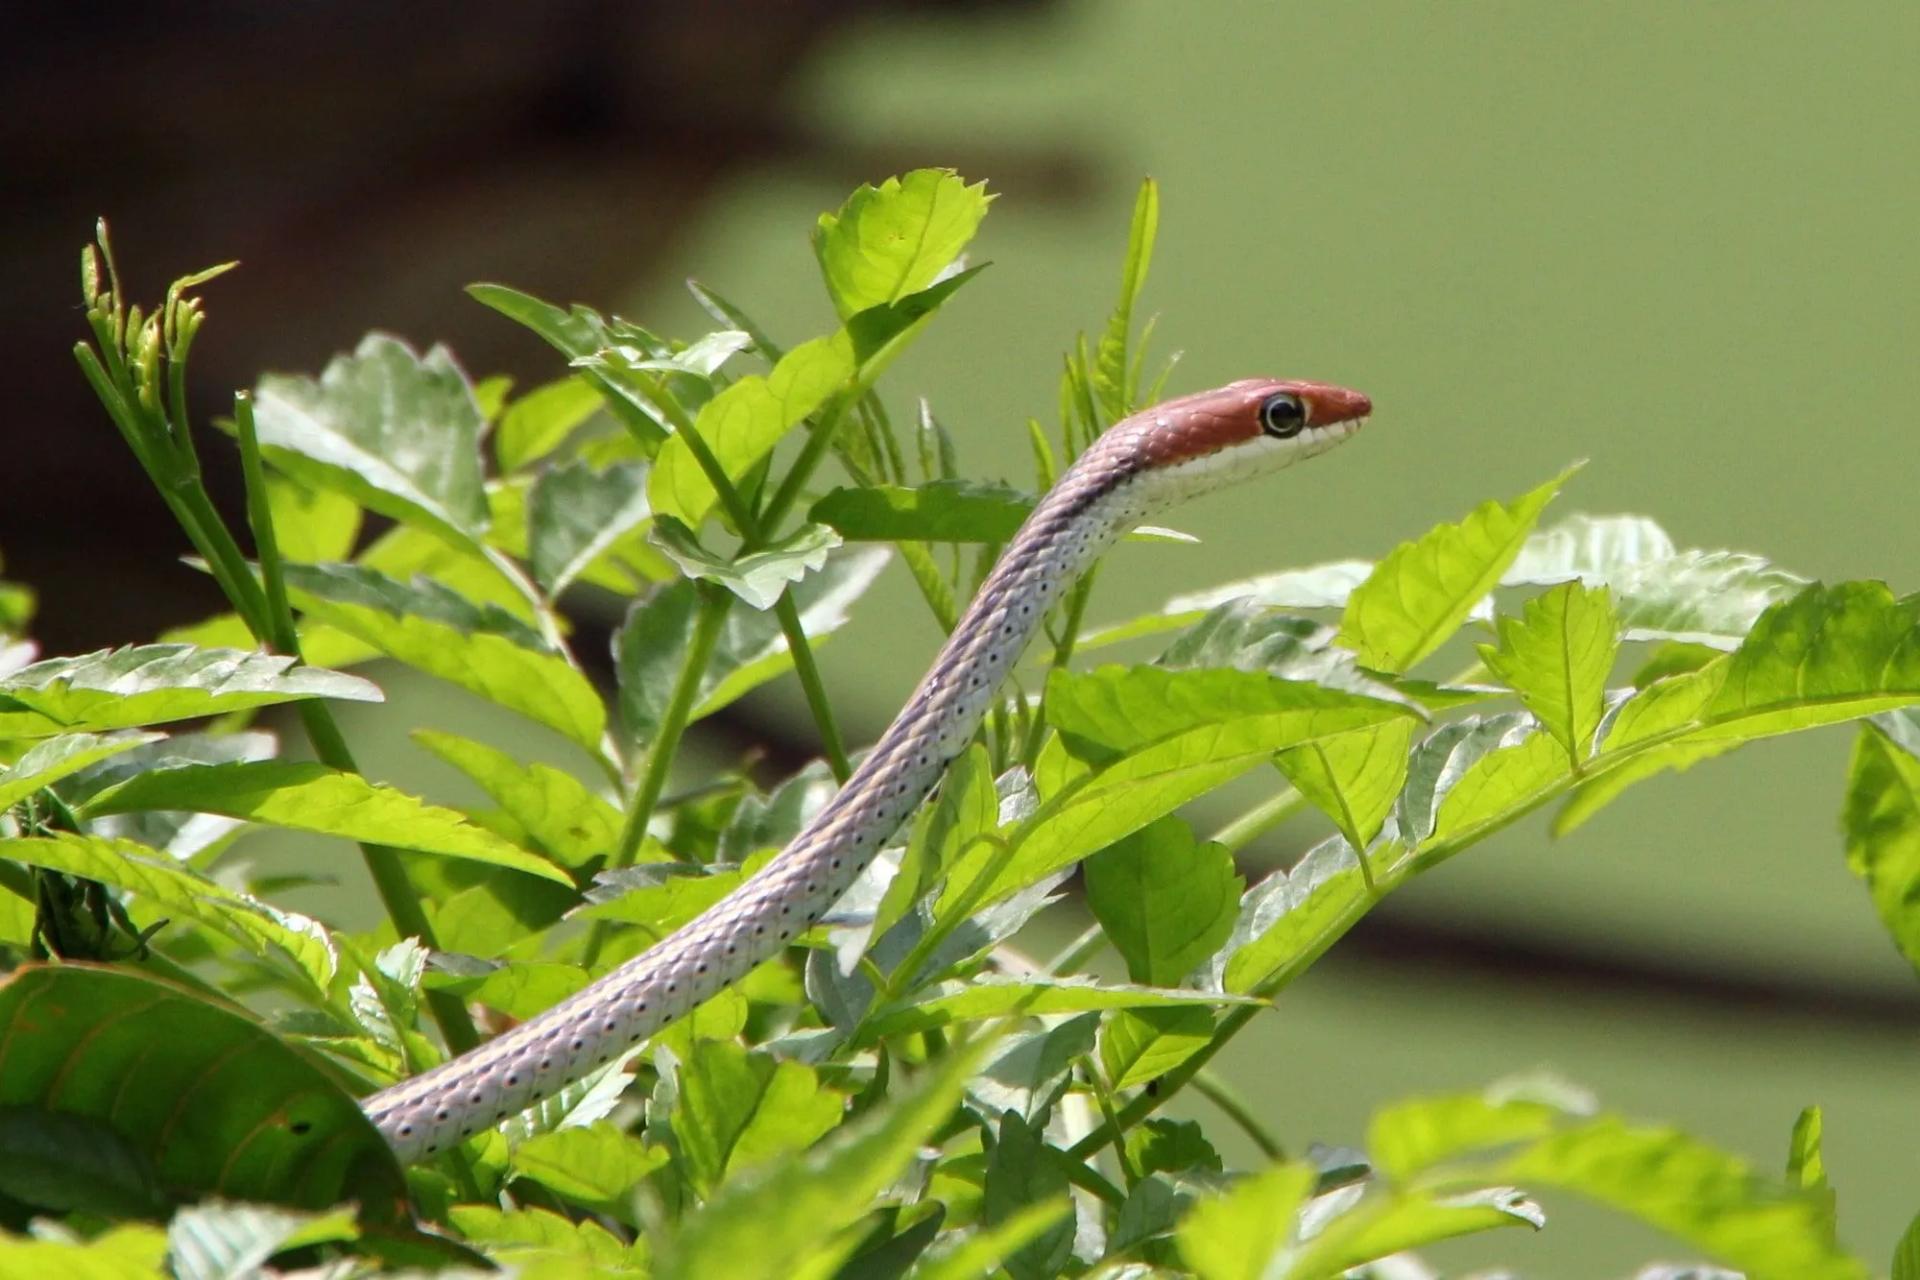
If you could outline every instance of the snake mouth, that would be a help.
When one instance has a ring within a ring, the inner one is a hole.
[[[1325,433],[1332,441],[1344,441],[1360,431],[1370,420],[1370,413],[1363,413],[1358,416],[1340,419],[1320,425],[1315,429]]]

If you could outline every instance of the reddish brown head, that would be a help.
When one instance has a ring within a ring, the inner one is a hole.
[[[1150,466],[1174,466],[1262,440],[1293,446],[1284,451],[1294,456],[1310,456],[1349,436],[1371,412],[1371,400],[1363,393],[1331,384],[1299,380],[1249,379],[1163,402],[1135,416],[1142,425],[1134,444]]]

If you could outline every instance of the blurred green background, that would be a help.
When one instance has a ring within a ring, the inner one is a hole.
[[[1378,415],[1363,437],[1326,461],[1177,513],[1204,546],[1126,545],[1108,560],[1095,613],[1112,618],[1185,588],[1342,555],[1374,555],[1489,496],[1514,496],[1576,458],[1589,459],[1553,512],[1648,512],[1685,544],[1756,551],[1812,577],[1881,577],[1916,589],[1916,329],[1920,8],[1909,4],[1672,5],[1081,4],[1023,22],[878,24],[841,41],[807,73],[807,97],[822,126],[895,146],[918,135],[1041,142],[1082,155],[1109,179],[1071,216],[982,171],[1002,194],[974,251],[995,263],[891,378],[894,396],[922,392],[958,436],[971,474],[1028,479],[1024,418],[1054,419],[1059,350],[1110,304],[1136,177],[1162,183],[1164,216],[1148,294],[1163,349],[1184,350],[1175,391],[1263,373],[1347,381],[1374,394]],[[1333,955],[1235,1046],[1226,1064],[1289,1141],[1360,1144],[1370,1108],[1403,1092],[1470,1089],[1513,1069],[1547,1065],[1596,1089],[1607,1106],[1685,1128],[1777,1168],[1797,1108],[1821,1102],[1844,1239],[1880,1266],[1920,1199],[1920,1041],[1905,1000],[1914,983],[1843,864],[1836,823],[1850,733],[1833,729],[1649,783],[1562,843],[1529,822],[1412,886],[1389,905],[1394,918],[1656,975],[1625,986],[1431,964]],[[741,176],[677,261],[793,338],[829,324],[803,235],[843,191],[773,166]],[[877,730],[936,645],[899,571],[823,659],[854,723]],[[1434,1252],[1449,1267],[1503,1260],[1532,1276],[1607,1277],[1676,1250],[1612,1217],[1557,1200],[1549,1230]],[[678,332],[699,320],[665,287],[634,310]],[[1280,861],[1321,833],[1304,819],[1255,852]],[[1716,979],[1779,983],[1775,998],[1716,999]],[[804,718],[791,692],[767,713]],[[918,163],[965,163],[931,150]]]
[[[1093,618],[1116,619],[1179,591],[1322,559],[1368,555],[1588,458],[1550,514],[1646,512],[1686,545],[1754,550],[1804,574],[1920,588],[1917,417],[1920,6],[1907,1],[1748,4],[1080,3],[992,5],[719,4],[706,14],[578,3],[475,6],[434,45],[372,46],[392,25],[384,7],[341,2],[278,18],[302,49],[352,48],[354,85],[264,108],[284,83],[303,91],[321,62],[252,50],[273,26],[244,15],[212,35],[121,27],[102,41],[77,26],[71,50],[0,88],[33,102],[81,81],[141,93],[138,108],[73,97],[64,134],[10,110],[0,132],[47,207],[45,239],[7,237],[5,277],[47,287],[0,309],[8,349],[44,351],[50,397],[90,432],[62,482],[54,455],[0,510],[9,575],[47,587],[50,650],[141,638],[97,631],[163,599],[173,621],[211,610],[143,494],[99,505],[147,532],[109,547],[72,520],[70,494],[96,478],[108,437],[69,366],[71,248],[104,209],[139,282],[238,255],[249,267],[211,293],[203,405],[267,367],[312,369],[371,325],[453,342],[477,374],[505,363],[531,381],[558,373],[548,353],[454,291],[480,277],[588,299],[680,336],[706,325],[677,283],[694,274],[791,343],[833,323],[806,240],[814,218],[863,180],[925,164],[950,164],[1002,194],[973,251],[992,262],[885,382],[897,414],[922,393],[958,438],[969,474],[1028,482],[1027,417],[1053,422],[1060,351],[1110,307],[1137,180],[1160,180],[1164,212],[1147,298],[1162,351],[1184,351],[1172,392],[1262,373],[1328,379],[1366,388],[1379,408],[1363,437],[1325,460],[1177,513],[1202,546],[1123,545],[1103,570]],[[1777,1170],[1798,1108],[1822,1103],[1843,1240],[1879,1266],[1920,1201],[1920,995],[1844,864],[1836,824],[1850,735],[1829,729],[1647,783],[1562,843],[1528,822],[1398,893],[1222,1057],[1288,1144],[1362,1144],[1370,1110],[1405,1093],[1474,1089],[1510,1071],[1546,1066],[1593,1088],[1611,1109],[1674,1124]],[[854,738],[877,732],[936,648],[937,634],[897,566],[821,659]],[[1607,1213],[1549,1196],[1550,1227],[1432,1251],[1451,1270],[1504,1262],[1531,1277],[1611,1278],[1679,1250]],[[393,704],[345,718],[370,774],[471,800],[402,737],[416,723],[476,732],[469,701],[385,673]],[[750,700],[735,725],[810,734],[796,690],[783,686]],[[1303,818],[1251,849],[1248,872],[1285,863],[1324,831]],[[49,428],[29,383],[9,443],[28,450],[82,435]],[[200,78],[178,72],[191,35],[211,49],[249,48]],[[145,168],[120,149],[165,128]],[[190,153],[211,176],[173,181]]]

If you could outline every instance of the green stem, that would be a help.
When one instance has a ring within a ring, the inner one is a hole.
[[[611,864],[614,868],[629,866],[637,855],[698,695],[699,688],[727,614],[731,597],[726,591],[701,583],[699,608],[689,645],[659,729],[647,753],[647,763],[628,809],[627,819]]]
[[[795,461],[762,514],[762,527],[767,530],[776,530],[803,490],[805,485],[830,448],[848,405],[846,398],[842,396],[820,414],[819,419]]]
[[[5,889],[30,904],[37,900],[37,892],[31,875],[17,864],[0,860],[0,889]]]
[[[1222,845],[1230,852],[1236,852],[1267,832],[1275,828],[1306,806],[1306,799],[1296,789],[1288,788],[1238,816],[1214,834],[1211,841]]]
[[[76,343],[75,355],[85,377],[150,480],[194,546],[207,563],[218,585],[255,632],[265,618],[264,601],[258,586],[229,537],[224,547],[214,531],[226,532],[197,481],[181,473],[167,431],[153,423],[137,408],[138,395],[129,397],[90,347]]]
[[[269,501],[265,473],[258,444],[254,410],[250,394],[241,391],[235,395],[235,414],[249,521],[253,534],[264,590],[271,643],[283,653],[299,655],[299,641],[285,587],[285,578]]]
[[[186,366],[193,338],[197,329],[197,321],[189,311],[185,319],[180,319],[177,299],[169,298],[166,317],[178,326],[178,333],[167,343],[168,397],[171,417],[174,427],[172,437],[187,469],[193,475],[199,475],[199,462],[196,445],[188,425],[186,383]]]
[[[1048,670],[1063,669],[1071,662],[1097,571],[1097,565],[1089,568],[1073,587],[1064,610],[1062,633],[1056,640]],[[1045,685],[1033,710],[1029,730],[1021,752],[1022,763],[1031,769],[1043,744],[1047,722],[1045,714]]]
[[[1321,925],[1289,959],[1251,992],[1262,1003],[1235,1007],[1223,1019],[1206,1045],[1158,1082],[1157,1089],[1136,1095],[1121,1111],[1117,1122],[1123,1131],[1141,1122],[1195,1080],[1208,1063],[1269,1001],[1305,971],[1364,916],[1380,898],[1414,872],[1416,856],[1403,850],[1390,866],[1378,873],[1378,891],[1355,895]],[[1095,1132],[1078,1141],[1068,1154],[1076,1159],[1086,1160],[1109,1139],[1104,1132]]]
[[[662,407],[706,476],[727,516],[741,533],[743,554],[767,545],[786,508],[781,496],[818,461],[818,453],[807,461],[815,439],[831,439],[845,405],[837,406],[823,414],[823,423],[787,476],[780,491],[759,518],[748,508],[710,447],[678,405],[663,397]],[[845,782],[852,770],[810,646],[790,590],[784,591],[774,608],[836,780]],[[639,846],[629,824],[615,865],[623,865]],[[691,677],[696,688],[712,650],[711,639],[702,650],[697,640],[689,656],[699,655],[700,668]],[[707,605],[719,615],[710,619],[716,635],[730,603],[723,593],[717,604]],[[648,817],[658,796],[657,788],[652,798],[632,812]],[[647,770],[655,771],[652,755]],[[682,672],[683,687],[688,673]],[[672,744],[677,746],[677,731]]]
[[[774,609],[793,658],[796,673],[821,736],[829,765],[837,781],[843,785],[851,775],[851,767],[818,667],[804,631],[792,593],[782,592]]]
[[[297,629],[285,591],[284,571],[273,523],[250,395],[236,395],[236,416],[248,513],[265,588],[260,588],[265,617],[249,624],[258,639],[274,650],[303,662]],[[396,850],[361,842],[362,858],[390,920],[401,936],[416,936],[428,949],[439,949],[437,937]],[[357,764],[329,710],[320,702],[309,700],[299,703],[300,720],[317,758],[330,768],[357,773]],[[452,1053],[463,1053],[479,1043],[479,1035],[462,1001],[450,992],[427,991],[427,1007]],[[194,485],[204,497],[204,487]]]
[[[1074,972],[1097,952],[1105,937],[1103,927],[1096,921],[1088,927],[1051,960],[1043,966],[1044,972],[1055,975]]]
[[[1113,1133],[1112,1145],[1122,1180],[1130,1193],[1140,1179],[1125,1149],[1124,1132],[1118,1126],[1109,1091],[1090,1057],[1082,1055],[1081,1066],[1107,1129]]]
[[[1241,1129],[1269,1161],[1281,1161],[1285,1159],[1284,1147],[1253,1111],[1247,1100],[1222,1077],[1210,1068],[1195,1072],[1191,1082],[1194,1089],[1209,1101]]]
[[[260,643],[299,660],[297,636],[282,592],[275,608],[208,496],[195,467],[181,464],[190,454],[164,427],[137,411],[138,391],[131,397],[91,348],[78,343],[75,354],[87,380],[196,550],[205,558],[224,594]],[[401,935],[415,935],[430,949],[439,945],[395,851],[363,843],[362,854],[388,915]],[[249,405],[243,401],[242,461],[249,492],[249,511],[262,551],[264,572],[278,579],[280,566],[265,498],[263,474]],[[298,710],[317,757],[331,768],[357,772],[350,752],[325,706],[308,700]],[[478,1036],[460,1000],[446,993],[429,993],[429,1005],[449,1047],[457,1053],[478,1044]],[[108,347],[102,347],[125,378],[127,365]],[[177,429],[183,437],[191,426],[182,420]],[[95,324],[96,336],[106,326]]]
[[[1399,849],[1389,865],[1375,872],[1376,890],[1354,895],[1322,923],[1294,954],[1251,992],[1264,1003],[1237,1007],[1224,1017],[1209,1043],[1160,1081],[1158,1090],[1136,1096],[1121,1112],[1118,1121],[1123,1130],[1143,1120],[1196,1078],[1213,1056],[1241,1030],[1264,1005],[1308,969],[1384,896],[1414,874],[1426,871],[1532,813],[1579,784],[1590,782],[1596,774],[1591,770],[1580,777],[1562,776],[1537,788],[1536,792],[1498,813],[1418,849]],[[1642,755],[1701,727],[1696,721],[1633,743],[1607,761],[1607,771],[1623,766]],[[1109,1139],[1104,1128],[1075,1144],[1069,1155],[1086,1160]]]

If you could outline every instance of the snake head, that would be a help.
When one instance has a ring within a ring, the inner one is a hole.
[[[1352,435],[1373,410],[1366,394],[1333,384],[1303,380],[1245,379],[1211,390],[1169,400],[1145,410],[1123,424],[1128,442],[1148,468],[1182,470],[1205,463],[1209,472],[1224,463],[1258,459],[1259,469],[1270,469],[1322,452]]]

